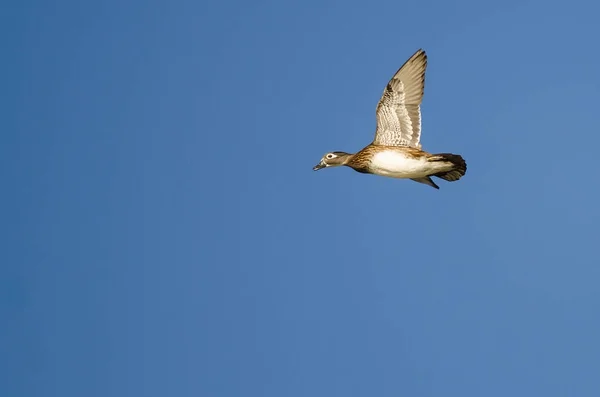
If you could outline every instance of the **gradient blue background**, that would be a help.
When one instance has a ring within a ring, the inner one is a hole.
[[[128,396],[379,396],[600,396],[600,195],[598,171],[600,69],[598,3],[593,1],[372,1],[215,1],[47,2],[32,0],[4,4],[1,15],[2,73],[1,117],[2,243],[0,290],[0,396],[84,397]],[[422,142],[426,151],[462,153],[469,165],[467,176],[456,184],[440,181],[441,189],[338,169],[313,172],[311,167],[329,150],[357,151],[373,139],[375,107],[385,85],[397,68],[420,46],[429,53]]]

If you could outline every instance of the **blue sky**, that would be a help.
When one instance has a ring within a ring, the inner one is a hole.
[[[598,149],[600,144],[599,95],[598,4],[592,1],[414,2],[300,1],[46,2],[34,0],[4,4],[2,15],[2,167],[2,259],[0,283],[0,394],[4,396],[195,396],[461,396],[598,396],[600,392],[600,295]],[[430,55],[423,109],[423,144],[426,151],[462,153],[468,163],[468,173],[459,183],[440,182],[440,191],[412,182],[359,174],[349,169],[311,171],[323,154],[332,150],[356,151],[373,140],[376,104],[391,74],[419,47]]]

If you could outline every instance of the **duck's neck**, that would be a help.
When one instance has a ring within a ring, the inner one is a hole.
[[[355,155],[356,154],[346,153],[343,155],[339,157],[341,157],[340,160],[342,160],[341,165],[349,166],[348,165],[351,160],[352,160]]]

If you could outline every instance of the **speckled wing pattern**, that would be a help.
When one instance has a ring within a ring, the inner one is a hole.
[[[386,146],[406,146],[420,148],[421,124],[421,113],[420,106],[423,98],[427,57],[425,52],[420,49],[406,61],[387,84],[376,110],[377,126],[375,138],[372,144]]]

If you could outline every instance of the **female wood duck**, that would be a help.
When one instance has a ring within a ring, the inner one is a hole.
[[[467,164],[460,155],[447,153],[432,154],[422,150],[420,142],[421,130],[421,112],[420,107],[424,91],[425,73],[427,62],[426,53],[421,49],[405,62],[388,83],[379,102],[376,110],[377,126],[374,141],[355,154],[351,154],[338,151],[327,153],[313,169],[317,171],[323,168],[339,166],[348,166],[359,172],[379,175],[393,178],[408,179],[440,189],[430,177],[434,176],[449,181],[456,181],[466,174]]]

